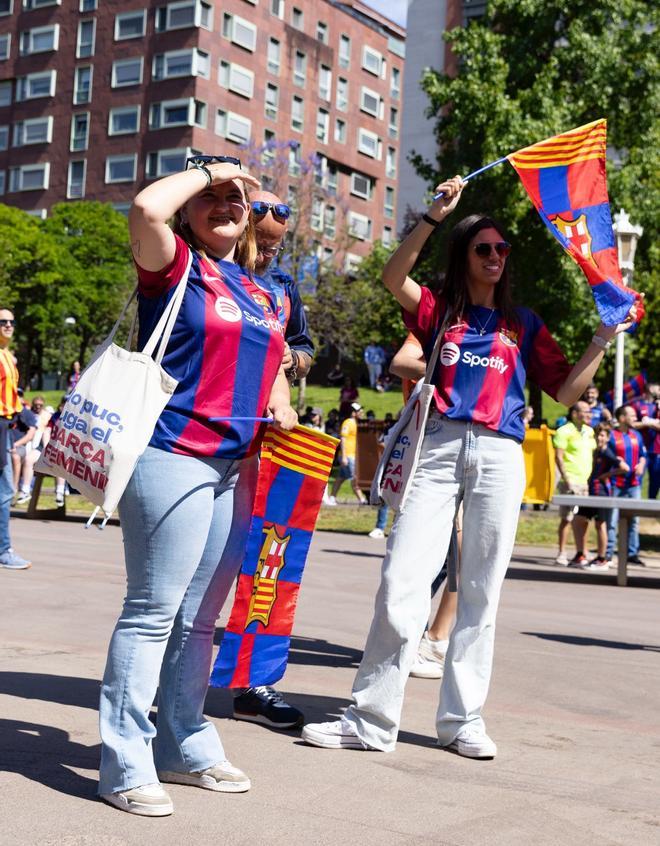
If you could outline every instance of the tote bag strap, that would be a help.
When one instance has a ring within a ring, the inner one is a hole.
[[[175,292],[144,347],[142,352],[152,357],[160,337],[160,343],[154,360],[159,364],[161,363],[184,297],[189,273],[193,258],[193,252],[189,250],[188,260],[184,273],[179,281]]]
[[[443,336],[447,328],[449,321],[449,315],[447,311],[444,317],[434,344],[432,353],[428,363],[424,379],[424,382],[430,384],[432,380],[437,363]]]

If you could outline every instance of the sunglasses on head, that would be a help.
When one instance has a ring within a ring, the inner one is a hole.
[[[16,322],[14,319],[0,319],[0,326],[7,327],[14,327]]]
[[[187,168],[192,165],[194,167],[198,165],[206,165],[214,163],[228,163],[233,164],[242,169],[241,161],[238,157],[230,156],[198,155],[186,158],[186,166]]]
[[[475,253],[481,258],[485,258],[490,256],[493,248],[498,256],[504,258],[510,254],[511,250],[511,244],[505,241],[495,242],[496,243],[483,242],[475,244],[474,249]]]
[[[288,205],[281,203],[273,203],[262,201],[254,201],[250,204],[255,215],[261,216],[266,215],[271,208],[274,216],[287,220],[290,215],[290,208]]]

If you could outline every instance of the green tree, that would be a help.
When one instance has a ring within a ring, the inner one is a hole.
[[[413,154],[412,161],[431,187],[448,175],[467,173],[507,153],[601,117],[608,118],[609,189],[613,213],[623,205],[635,221],[646,228],[636,259],[635,287],[646,291],[650,306],[660,305],[660,286],[657,275],[657,248],[652,243],[660,211],[657,150],[660,132],[658,74],[659,6],[639,0],[594,0],[586,5],[566,0],[489,0],[486,17],[444,35],[458,60],[459,73],[455,78],[429,69],[421,81],[430,101],[428,117],[434,120],[438,147],[437,162],[428,162]],[[476,178],[463,193],[460,214],[483,211],[503,221],[515,247],[511,258],[518,299],[540,312],[569,355],[575,358],[584,348],[598,319],[582,274],[546,230],[510,166],[504,164]],[[630,344],[633,368],[644,365],[660,373],[660,351],[652,318],[643,322],[636,340]],[[437,267],[446,244],[448,225],[439,231],[426,255],[426,271]]]

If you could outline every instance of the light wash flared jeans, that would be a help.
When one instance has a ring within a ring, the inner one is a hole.
[[[119,506],[126,558],[127,591],[122,612],[111,639],[101,693],[100,728],[102,743],[99,793],[111,793],[158,781],[157,770],[185,772],[201,770],[227,759],[215,726],[202,715],[208,682],[216,620],[242,562],[252,509],[257,462],[199,458],[177,455],[149,447],[140,459]],[[157,730],[147,718],[158,690]]]
[[[492,666],[496,615],[501,587],[512,552],[525,480],[521,444],[477,424],[449,420],[433,413],[427,425],[420,460],[405,508],[397,517],[388,540],[380,587],[375,600],[375,613],[353,689],[353,702],[344,715],[367,745],[383,751],[394,751],[398,732],[405,685],[431,610],[431,585],[445,560],[458,503],[464,502],[463,533],[457,619],[449,643],[436,722],[439,743],[449,745],[465,725],[484,728],[481,712],[487,696]]]

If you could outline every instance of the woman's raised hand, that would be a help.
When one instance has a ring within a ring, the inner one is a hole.
[[[212,185],[217,185],[229,181],[237,179],[242,181],[249,187],[259,189],[261,184],[258,179],[249,173],[243,170],[237,165],[227,162],[214,162],[207,165],[207,169],[211,173],[212,179]]]
[[[441,193],[443,195],[433,202],[428,211],[428,215],[434,219],[439,221],[443,219],[454,210],[459,200],[465,184],[460,176],[455,176],[438,185],[434,190],[434,195]]]
[[[609,340],[616,335],[626,331],[641,319],[645,311],[644,302],[645,294],[641,292],[633,304],[624,321],[614,326],[605,326],[602,322],[595,333],[607,340]]]

